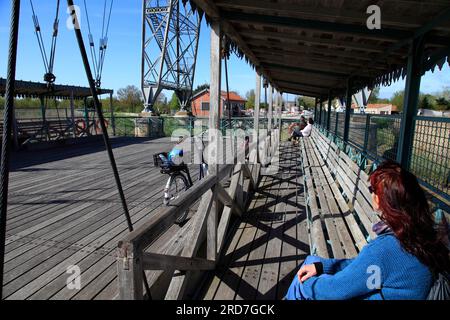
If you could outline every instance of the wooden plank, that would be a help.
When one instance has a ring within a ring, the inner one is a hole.
[[[320,208],[321,216],[325,224],[327,233],[328,235],[334,258],[344,258],[345,256],[338,234],[330,208],[323,188],[321,175],[324,173],[319,171],[320,164],[315,156],[313,148],[311,148],[311,152],[308,156],[313,162],[312,171],[314,182],[316,186],[316,190],[320,203]],[[307,143],[310,143],[309,139]]]
[[[203,196],[188,235],[186,245],[182,252],[182,256],[191,258],[194,257],[197,252],[203,238],[208,215],[212,209],[214,201],[214,197],[213,192],[210,190]],[[166,295],[166,300],[177,300],[182,298],[190,275],[189,272],[183,273],[175,272],[178,274],[173,277]]]
[[[237,292],[243,273],[247,261],[252,247],[252,243],[256,236],[258,230],[255,224],[257,214],[265,205],[268,198],[264,196],[257,190],[254,197],[251,202],[249,209],[246,214],[242,219],[240,224],[240,228],[242,231],[239,235],[237,244],[233,251],[228,250],[227,255],[231,256],[228,265],[224,266],[225,269],[220,282],[215,293],[214,299],[223,300],[231,300],[236,298]],[[261,181],[260,188],[262,188],[270,183],[268,178],[264,176]]]
[[[308,193],[308,204],[310,211],[309,224],[310,222],[311,244],[311,254],[316,254],[322,257],[327,258],[329,257],[325,236],[323,231],[321,219],[319,210],[317,202],[317,197],[313,183],[312,178],[313,180],[312,170],[311,168],[312,164],[309,160],[308,156],[310,145],[307,144],[307,139],[301,139],[302,147],[302,157],[304,164],[304,178],[306,189]]]
[[[210,270],[214,269],[215,265],[215,260],[208,260],[200,258],[193,257],[189,258],[181,256],[174,256],[162,254],[145,252],[142,255],[142,265],[145,270],[163,270],[171,268],[184,271],[189,270]]]
[[[279,272],[279,262],[281,255],[282,242],[281,238],[283,233],[283,224],[285,221],[285,204],[282,200],[283,187],[286,187],[286,183],[278,183],[271,192],[275,199],[274,204],[265,211],[268,216],[268,223],[265,224],[267,228],[268,240],[265,252],[263,255],[263,261],[260,273],[260,279],[257,285],[256,300],[273,300],[276,298]],[[280,173],[279,175],[275,175],[275,178],[280,178],[284,174]]]
[[[343,220],[342,216],[333,193],[330,188],[326,176],[329,172],[328,169],[318,154],[317,157],[324,173],[320,177],[320,178],[324,192],[326,196],[330,213],[333,218],[338,236],[341,243],[345,251],[344,256],[347,257],[351,257],[356,256],[357,253],[352,239]]]

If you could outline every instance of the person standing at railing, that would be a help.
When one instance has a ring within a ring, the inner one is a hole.
[[[440,239],[434,227],[434,223],[426,197],[415,176],[393,162],[384,162],[370,176],[370,185],[369,190],[372,195],[372,204],[375,211],[379,214],[381,221],[372,227],[378,237],[365,246],[356,258],[350,259],[329,259],[313,256],[307,258],[292,282],[285,298],[289,300],[326,300],[359,299],[377,300],[388,299],[416,300],[427,299],[433,285],[433,292],[437,287],[436,283],[446,290],[445,286],[435,281],[450,272],[449,251]]]

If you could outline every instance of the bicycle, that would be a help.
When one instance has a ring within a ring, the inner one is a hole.
[[[153,155],[154,165],[161,168],[160,173],[169,175],[169,176],[164,189],[164,193],[163,204],[167,206],[182,195],[186,191],[193,186],[193,184],[188,166],[182,161],[184,150],[175,148],[169,153],[164,152]],[[208,174],[208,166],[204,160],[202,151],[202,157],[199,169],[199,181]],[[175,223],[181,225],[187,220],[189,212],[188,208],[176,218]]]

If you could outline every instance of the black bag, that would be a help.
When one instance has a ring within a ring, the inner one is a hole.
[[[439,273],[435,279],[435,280],[428,295],[427,300],[450,300],[450,279],[449,274],[445,272],[446,273]]]

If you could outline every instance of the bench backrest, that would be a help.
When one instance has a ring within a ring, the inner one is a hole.
[[[343,151],[333,142],[316,129],[314,129],[311,136],[311,139],[318,149],[325,163],[333,175],[353,214],[357,217],[358,223],[363,233],[370,236],[373,240],[376,236],[372,230],[372,225],[380,220],[373,210],[371,203],[371,195],[369,191],[369,175],[363,170]]]

